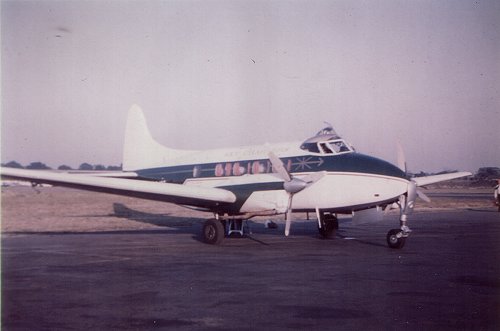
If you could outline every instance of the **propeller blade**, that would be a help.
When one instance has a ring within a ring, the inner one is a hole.
[[[417,194],[417,186],[415,182],[411,181],[410,181],[408,185],[408,201],[415,201]]]
[[[423,191],[417,189],[417,196],[421,199],[428,203],[432,202],[431,201],[431,199],[424,193],[423,192]]]
[[[407,173],[406,159],[405,156],[403,148],[400,142],[398,140],[397,145],[397,164],[400,169],[404,172]]]
[[[285,236],[289,236],[291,226],[292,216],[292,204],[293,194],[291,193],[289,194],[289,198],[286,215],[285,230]]]
[[[408,185],[408,194],[405,209],[405,214],[409,214],[412,212],[415,205],[415,201],[417,196],[417,186],[415,182],[414,181],[410,181]]]
[[[268,153],[269,161],[270,159],[273,168],[280,176],[285,182],[290,182],[292,178],[284,166],[281,160],[278,156],[272,152],[272,151]]]
[[[291,210],[288,210],[286,215],[285,232],[285,236],[289,236],[291,224]]]
[[[321,171],[319,172],[314,172],[301,178],[300,179],[305,182],[309,185],[314,183],[321,179],[322,178],[327,174],[326,171]]]

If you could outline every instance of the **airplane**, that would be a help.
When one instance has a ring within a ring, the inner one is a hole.
[[[387,246],[397,249],[402,248],[411,231],[408,225],[408,217],[413,211],[417,196],[426,201],[430,200],[419,188],[430,184],[472,175],[469,171],[414,178],[408,178],[403,150],[399,148],[397,166],[381,159],[359,153],[328,125],[314,136],[303,141],[201,151],[172,149],[161,144],[153,138],[148,128],[144,114],[139,106],[133,105],[129,110],[125,133],[122,172],[80,174],[8,168],[1,168],[1,178],[30,181],[35,184],[44,183],[53,185],[173,203],[198,210],[210,212],[215,216],[205,221],[202,228],[202,239],[209,244],[221,244],[226,236],[234,234],[243,235],[243,221],[256,216],[285,215],[285,236],[290,234],[293,212],[314,212],[317,218],[319,234],[324,238],[334,238],[338,225],[338,215],[354,213],[375,208],[388,210],[396,206],[400,211],[399,228],[391,229],[386,236]]]

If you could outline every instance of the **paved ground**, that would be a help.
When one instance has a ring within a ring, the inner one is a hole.
[[[59,222],[116,222],[144,224],[152,227],[120,227],[89,232],[80,230],[4,231],[2,238],[2,327],[6,330],[156,329],[197,330],[305,329],[314,330],[500,330],[500,215],[493,207],[417,212],[412,219],[413,235],[402,250],[390,250],[385,243],[385,233],[397,224],[397,215],[391,215],[379,223],[355,227],[344,219],[336,239],[320,240],[314,222],[294,222],[291,238],[282,237],[283,223],[278,230],[266,230],[260,221],[250,222],[253,233],[249,238],[229,238],[220,248],[199,242],[198,234],[203,220],[197,217],[177,216],[138,209],[120,199],[110,214],[97,210],[73,214],[62,206],[52,205],[52,214],[58,215]],[[46,220],[24,209],[16,215],[9,210],[10,198],[4,200],[4,219],[9,225],[16,217],[33,222]],[[43,194],[22,197],[48,203]],[[85,196],[91,206],[94,196]]]

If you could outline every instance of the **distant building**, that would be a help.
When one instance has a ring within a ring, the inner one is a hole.
[[[483,168],[479,168],[475,176],[478,179],[495,179],[500,178],[500,168],[498,167],[481,167]]]

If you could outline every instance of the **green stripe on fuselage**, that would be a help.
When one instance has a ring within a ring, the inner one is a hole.
[[[290,173],[314,172],[319,171],[374,174],[379,175],[401,178],[406,178],[406,174],[394,165],[386,161],[366,155],[358,153],[348,153],[337,155],[313,155],[309,154],[290,157],[281,158],[283,163]],[[137,171],[138,175],[144,179],[163,181],[174,183],[182,184],[188,179],[200,179],[207,178],[240,176],[246,174],[259,174],[272,172],[272,167],[268,159],[260,159],[258,160],[228,161],[216,163],[196,164],[165,167],[150,168]]]

